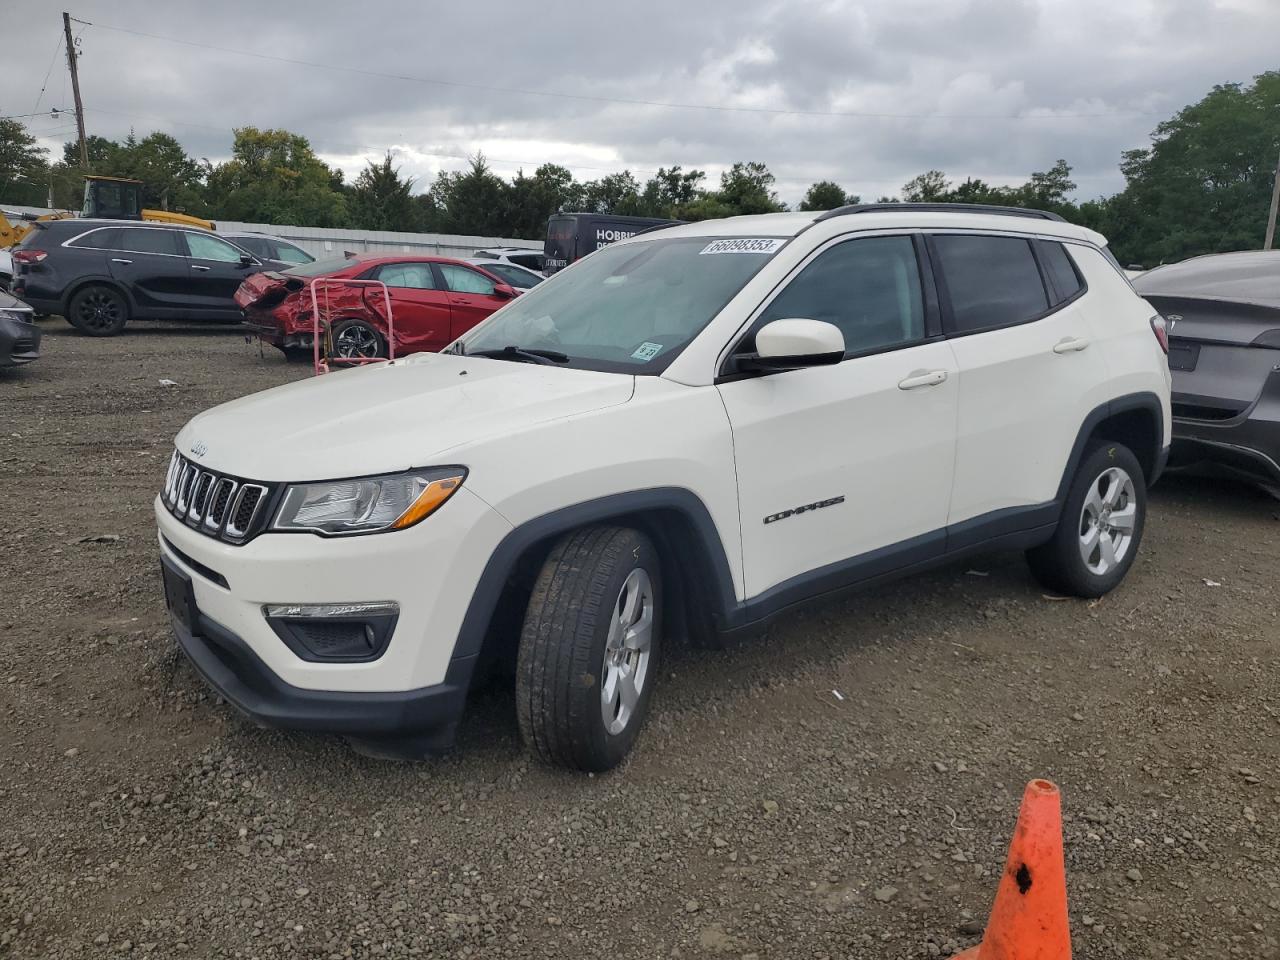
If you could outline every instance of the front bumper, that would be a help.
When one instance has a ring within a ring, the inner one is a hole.
[[[179,647],[208,684],[238,710],[255,721],[269,726],[334,733],[363,740],[376,741],[431,737],[444,746],[463,710],[476,656],[453,658],[443,682],[425,688],[394,692],[358,692],[306,690],[287,683],[274,673],[243,639],[199,611],[197,605],[194,625],[190,629],[174,617],[170,617]],[[179,569],[165,556],[161,561],[173,569]]]
[[[42,333],[41,328],[35,324],[5,317],[0,317],[0,367],[23,365],[39,358]]]

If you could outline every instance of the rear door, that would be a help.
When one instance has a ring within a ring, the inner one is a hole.
[[[495,281],[476,270],[458,264],[438,263],[436,267],[447,290],[451,312],[452,334],[450,340],[462,335],[509,301],[495,294]]]
[[[443,290],[429,262],[398,262],[383,264],[376,268],[372,277],[385,283],[392,305],[397,352],[437,351],[452,341],[451,312],[448,293]],[[365,291],[365,300],[380,318],[385,314],[381,289],[369,286]]]
[[[237,290],[245,278],[262,267],[257,262],[246,264],[241,260],[247,255],[244,250],[212,234],[194,231],[183,231],[188,254],[187,268],[190,279],[192,319],[239,319],[240,311],[233,299]]]
[[[1077,434],[1091,411],[1106,399],[1107,370],[1102,350],[1092,343],[1090,322],[1081,306],[1084,282],[1060,243],[1015,235],[973,234],[933,234],[928,243],[943,304],[943,322],[959,365],[958,427],[955,472],[949,525],[982,518],[983,522],[956,530],[950,547],[962,547],[970,534],[979,540],[989,534],[988,515],[1011,508],[1045,507],[1045,514],[1016,514],[1009,516],[1010,529],[1057,520],[1049,505],[1056,499]]]
[[[166,227],[120,227],[114,237],[114,249],[107,251],[108,265],[112,278],[127,286],[139,315],[162,319],[189,319],[193,299],[186,256],[179,237],[180,232]]]

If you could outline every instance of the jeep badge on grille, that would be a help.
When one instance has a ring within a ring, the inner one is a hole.
[[[196,441],[191,446],[191,452],[194,457],[202,457],[207,453],[208,449],[207,444],[203,441]]]

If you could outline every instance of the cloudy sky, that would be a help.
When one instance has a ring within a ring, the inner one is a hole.
[[[1218,83],[1241,81],[1280,65],[1280,0],[732,0],[448,3],[396,0],[263,3],[174,0],[65,0],[81,44],[80,72],[89,132],[118,139],[129,131],[167,130],[197,156],[226,159],[234,126],[283,127],[306,135],[321,155],[351,175],[389,149],[422,190],[441,169],[458,169],[479,149],[504,177],[547,161],[566,165],[582,180],[629,167],[642,181],[661,165],[706,169],[713,179],[734,160],[763,160],[776,175],[781,198],[794,203],[815,179],[833,179],[866,198],[895,193],[909,177],[930,168],[998,183],[1020,182],[1062,157],[1072,165],[1080,199],[1112,192],[1122,186],[1117,166],[1121,150],[1146,145],[1153,126]],[[0,116],[73,106],[61,48],[61,4],[0,0],[6,38]],[[74,123],[46,115],[25,121],[51,144],[74,136]]]

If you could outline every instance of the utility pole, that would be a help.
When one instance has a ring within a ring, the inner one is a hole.
[[[78,79],[77,55],[70,25],[71,19],[66,11],[62,13],[63,17],[67,56],[73,91],[82,167],[88,168],[87,144],[85,130],[83,107]]]
[[[1280,159],[1278,159],[1276,169],[1267,227],[1263,249],[1268,250],[1272,248],[1276,229],[1278,208],[1280,208]]]

